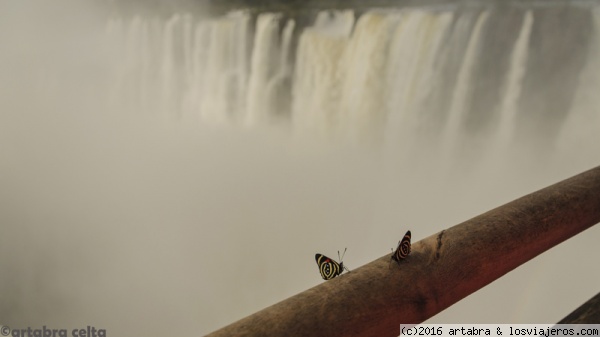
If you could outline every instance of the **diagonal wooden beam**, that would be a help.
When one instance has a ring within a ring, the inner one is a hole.
[[[599,293],[593,297],[589,300],[583,304],[574,311],[561,320],[558,324],[600,324],[600,293]]]
[[[314,287],[223,328],[209,335],[213,337],[224,336],[399,336],[399,323],[420,323],[502,276],[541,253],[600,222],[600,166],[525,196],[415,243],[411,255],[394,268],[388,269],[389,255],[380,258],[337,278]]]

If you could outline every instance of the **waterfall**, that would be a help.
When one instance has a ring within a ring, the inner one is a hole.
[[[415,143],[417,139],[408,136],[413,134],[412,130],[419,130],[424,122],[424,111],[429,95],[441,84],[439,75],[440,63],[443,58],[443,41],[448,38],[448,31],[453,19],[453,12],[433,13],[422,11],[413,15],[408,15],[401,26],[397,26],[392,43],[388,69],[395,75],[389,77],[387,85],[396,93],[389,101],[389,116],[387,126],[388,139],[392,143],[398,144],[409,150]],[[414,113],[406,113],[410,110]]]
[[[451,106],[450,104],[445,131],[445,144],[447,148],[444,152],[449,155],[453,154],[453,146],[457,137],[461,133],[468,111],[467,105],[471,102],[473,93],[473,83],[474,69],[477,58],[481,55],[481,48],[480,44],[482,39],[481,34],[482,27],[488,18],[490,12],[483,12],[478,16],[474,26],[461,63],[456,80],[455,88],[452,95]]]
[[[289,84],[291,74],[288,61],[291,45],[291,37],[294,27],[294,20],[289,20],[281,33],[278,25],[282,17],[276,14],[268,13],[259,16],[257,23],[252,56],[248,94],[246,99],[247,109],[247,119],[250,124],[257,123],[283,112],[279,110],[286,110],[284,101],[289,101]]]
[[[390,253],[406,230],[412,230],[414,242],[526,194],[600,164],[600,132],[600,8],[597,1],[458,0],[429,6],[433,1],[402,1],[403,7],[325,10],[306,8],[302,1],[284,1],[298,6],[295,11],[238,10],[209,17],[198,4],[220,1],[177,0],[127,1],[68,0],[46,1],[0,0],[0,198],[0,269],[2,273],[1,324],[16,330],[31,328],[73,329],[88,326],[106,329],[111,336],[202,335],[323,282],[313,257],[318,252],[331,256],[348,247],[344,263],[352,270]],[[600,273],[579,260],[598,255],[598,225],[537,257],[436,316],[433,321],[459,323],[557,321],[593,295],[600,280]]]
[[[292,119],[296,125],[323,133],[330,129],[338,119],[338,108],[340,100],[340,91],[342,66],[340,62],[354,23],[354,16],[351,11],[346,12],[320,13],[313,27],[306,28],[299,39],[296,63],[296,74],[302,74],[294,77],[292,112]]]
[[[552,147],[570,110],[577,91],[578,78],[588,59],[588,47],[593,24],[593,6],[586,4],[559,7],[545,6],[522,6],[517,3],[509,6],[437,6],[388,10],[371,10],[359,15],[351,11],[321,11],[310,24],[279,13],[252,14],[241,11],[210,19],[197,19],[187,15],[176,15],[165,19],[140,17],[112,19],[106,32],[123,46],[124,69],[119,69],[115,96],[123,95],[153,113],[178,117],[186,121],[205,123],[229,123],[253,126],[284,122],[300,132],[377,139],[409,150],[421,142],[438,143],[444,154],[451,157],[456,151],[464,152],[465,140],[472,143],[471,153],[488,147],[506,148],[525,139]],[[557,29],[560,18],[571,18],[566,29]]]
[[[529,39],[533,22],[533,16],[531,11],[527,11],[520,32],[513,49],[510,60],[509,72],[507,75],[506,83],[500,109],[502,111],[501,120],[497,130],[498,134],[498,146],[503,147],[508,145],[513,135],[516,121],[517,105],[519,96],[521,93],[523,76],[525,75],[527,55],[527,50],[529,43]]]

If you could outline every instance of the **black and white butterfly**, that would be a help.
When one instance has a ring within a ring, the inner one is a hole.
[[[316,253],[315,259],[319,269],[321,275],[324,280],[328,280],[332,279],[341,274],[344,270],[351,271],[344,266],[342,261],[344,254],[345,256],[346,248],[340,258],[339,251],[338,252],[338,257],[340,261],[339,263],[324,255]]]
[[[400,261],[401,260],[405,258],[410,254],[411,250],[411,230],[407,231],[405,235],[399,242],[397,247],[395,251],[394,252],[392,248],[393,253],[392,253],[390,261],[390,266],[391,264],[392,259],[393,260],[399,263]]]

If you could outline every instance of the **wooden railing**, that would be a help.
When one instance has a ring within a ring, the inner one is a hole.
[[[332,280],[321,284],[225,327],[208,336],[398,336],[400,323],[420,323],[495,280],[541,253],[600,222],[600,166],[513,201],[413,244],[411,255],[395,268],[388,269],[389,254]]]

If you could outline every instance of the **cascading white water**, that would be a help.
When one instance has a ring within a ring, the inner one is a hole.
[[[558,9],[513,7],[511,21],[503,11],[485,7],[458,7],[405,8],[401,10],[371,11],[361,15],[356,22],[352,11],[323,11],[316,16],[312,25],[300,28],[294,20],[275,13],[259,14],[254,22],[249,13],[237,12],[218,18],[194,21],[190,16],[174,16],[166,20],[136,18],[114,20],[109,23],[109,36],[125,36],[127,72],[119,71],[120,81],[137,93],[126,92],[126,97],[140,97],[142,105],[156,99],[150,106],[170,115],[182,115],[188,120],[210,123],[215,121],[253,125],[268,124],[276,120],[289,120],[295,129],[312,132],[384,139],[388,143],[414,148],[416,143],[439,141],[444,155],[450,156],[464,145],[464,136],[485,134],[486,141],[506,149],[519,133],[526,138],[548,120],[562,120],[567,112],[529,111],[531,105],[543,110],[536,96],[557,89],[557,98],[568,108],[574,94],[577,74],[572,71],[566,84],[544,82],[537,71],[528,67],[528,62],[534,62],[530,52],[538,48],[532,35],[536,29],[536,21],[560,14]],[[564,67],[580,69],[585,59],[547,57],[545,72]],[[590,15],[590,8],[575,6],[561,10],[568,15],[583,17]],[[566,36],[543,46],[547,51],[574,43]],[[568,32],[574,36],[583,34],[590,22],[586,21]],[[532,123],[519,123],[524,115],[537,116]],[[493,31],[508,30],[502,38]],[[499,48],[488,47],[500,38]],[[484,114],[477,111],[482,105],[488,108]],[[482,59],[497,59],[485,65]],[[542,136],[553,138],[554,133]]]
[[[454,151],[455,143],[462,130],[461,126],[465,121],[468,111],[468,103],[471,101],[473,93],[474,71],[473,67],[476,59],[481,52],[481,48],[480,44],[482,39],[481,33],[483,25],[488,18],[490,12],[481,12],[478,16],[469,39],[458,73],[448,113],[447,122],[444,133],[444,142],[445,148],[444,153],[448,155],[454,155]]]
[[[280,15],[269,13],[262,15],[258,18],[253,50],[249,84],[246,101],[246,119],[249,124],[260,123],[286,110],[281,104],[281,100],[289,100],[289,85],[285,85],[290,82],[291,71],[288,60],[290,53],[292,32],[294,28],[294,21],[290,19],[281,33],[279,27]]]
[[[412,130],[418,130],[423,122],[422,111],[428,97],[435,87],[440,85],[439,76],[435,73],[440,70],[440,59],[443,54],[442,41],[447,37],[448,27],[452,22],[453,12],[437,13],[420,12],[415,15],[409,15],[397,29],[398,31],[394,33],[394,40],[391,45],[390,64],[387,68],[396,76],[390,76],[388,85],[396,94],[390,99],[389,116],[387,126],[390,142],[399,144],[407,149],[413,146],[417,140],[409,136]],[[410,115],[407,111],[413,111]]]
[[[111,336],[201,335],[322,282],[313,259],[317,251],[334,257],[337,250],[349,247],[344,262],[351,270],[386,254],[408,228],[412,230],[415,241],[530,192],[599,164],[600,120],[598,97],[600,48],[600,12],[593,2],[499,2],[463,2],[453,5],[385,9],[284,13],[233,12],[219,17],[201,18],[182,9],[177,15],[152,9],[112,13],[109,19],[96,6],[120,1],[57,0],[52,2],[0,1],[0,161],[0,271],[0,323],[17,328],[42,326],[73,328],[89,325],[107,328]],[[600,273],[574,261],[596,254],[598,226],[535,259],[432,319],[438,322],[509,322],[556,321],[595,293]]]
[[[332,128],[339,118],[340,89],[342,81],[342,69],[341,60],[354,23],[354,16],[351,11],[335,12],[329,17],[328,13],[320,13],[317,17],[315,25],[304,30],[299,40],[296,61],[296,74],[303,74],[295,77],[293,82],[292,121],[301,128],[307,128],[321,133],[325,133]]]
[[[591,92],[597,87],[598,11],[590,2],[561,6],[515,3],[507,6],[467,5],[419,7],[390,10],[375,9],[359,14],[349,10],[321,11],[309,24],[278,13],[262,13],[254,16],[242,11],[193,23],[194,27],[178,38],[194,52],[186,63],[165,56],[165,49],[172,54],[175,29],[171,25],[191,24],[189,20],[118,19],[110,24],[112,34],[118,37],[129,31],[125,44],[138,47],[141,41],[153,41],[153,50],[163,51],[149,56],[133,47],[126,51],[127,59],[143,54],[150,59],[137,64],[162,64],[176,70],[158,77],[155,84],[169,83],[180,75],[176,88],[179,92],[168,98],[173,108],[181,98],[186,101],[183,122],[244,124],[254,127],[286,121],[295,133],[356,140],[381,145],[386,151],[385,159],[393,163],[388,169],[411,176],[420,166],[414,163],[425,156],[426,172],[441,172],[437,186],[447,185],[444,179],[454,179],[448,168],[455,166],[462,172],[484,172],[507,171],[531,162],[522,158],[560,147],[566,154],[573,138],[591,144],[600,143],[600,122]],[[139,26],[148,26],[153,22],[161,38],[141,36]],[[126,80],[137,91],[135,83],[148,84],[135,69]],[[431,194],[442,194],[460,204],[461,193],[439,191],[437,187]],[[585,137],[575,137],[587,121],[593,123]],[[156,114],[177,115],[177,109],[153,110]],[[408,183],[390,184],[389,190],[403,190]],[[191,86],[184,81],[185,74],[194,74]],[[474,170],[475,165],[487,165],[488,169]]]
[[[517,106],[520,93],[521,95],[522,86],[521,84],[526,71],[527,51],[531,30],[533,23],[533,16],[531,11],[527,11],[522,26],[511,55],[510,62],[509,71],[504,89],[503,98],[500,107],[500,111],[502,111],[501,119],[497,130],[498,146],[503,147],[507,147],[513,135],[516,122]]]

